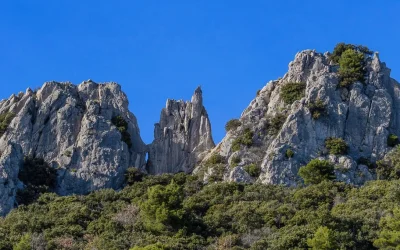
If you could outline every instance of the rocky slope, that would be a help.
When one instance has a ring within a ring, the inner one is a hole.
[[[161,113],[160,122],[155,125],[154,135],[155,139],[149,147],[148,173],[152,174],[186,172],[191,172],[196,165],[204,158],[205,154],[215,146],[213,139],[212,140],[211,125],[206,110],[203,105],[202,91],[200,87],[196,89],[190,102],[171,100],[167,100],[166,106]]]
[[[47,82],[37,92],[29,89],[24,93],[20,93],[0,102],[0,114],[13,114],[14,117],[0,140],[0,150],[4,164],[1,170],[8,173],[7,188],[0,191],[8,193],[12,198],[15,193],[15,177],[18,173],[18,166],[21,161],[20,155],[42,158],[54,168],[58,169],[58,176],[56,192],[62,195],[66,195],[74,193],[83,194],[101,188],[120,188],[124,180],[124,173],[128,167],[145,168],[145,161],[146,147],[140,138],[138,125],[135,117],[128,109],[128,100],[119,85],[113,83],[107,84],[97,84],[91,81],[87,81],[77,86],[67,83]],[[127,131],[130,137],[131,146],[121,140],[121,133],[112,122],[113,117],[122,117],[127,123]],[[14,143],[12,151],[10,148],[10,142]],[[18,152],[18,147],[22,147],[22,152]]]
[[[223,175],[223,179],[229,181],[251,182],[258,181],[275,184],[296,185],[301,181],[297,174],[299,168],[314,158],[328,159],[336,165],[336,174],[338,179],[349,183],[360,184],[374,178],[374,172],[369,170],[365,162],[374,162],[384,156],[392,148],[387,145],[388,134],[400,134],[400,91],[399,84],[390,77],[390,69],[380,61],[377,53],[366,59],[366,68],[365,83],[357,82],[346,88],[339,87],[338,66],[332,64],[329,59],[329,53],[321,54],[311,50],[306,50],[297,54],[293,62],[289,63],[289,71],[283,78],[269,82],[257,95],[240,117],[240,126],[229,131],[223,140],[205,159],[202,166],[198,167],[195,172],[204,172],[206,180],[217,172]],[[305,96],[291,104],[286,104],[282,97],[282,87],[289,83],[305,83]],[[329,155],[324,142],[329,137],[343,138],[347,144],[349,149],[346,155]],[[205,163],[214,155],[220,155],[225,160],[225,164],[217,171]],[[318,119],[314,119],[310,106],[318,102],[324,105],[324,111]],[[260,167],[261,173],[258,177],[250,177],[245,168],[250,165]],[[245,136],[250,137],[251,143],[237,145]]]

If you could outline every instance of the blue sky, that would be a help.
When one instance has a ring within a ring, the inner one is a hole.
[[[89,78],[97,82],[114,81],[120,83],[130,99],[130,109],[137,116],[144,141],[148,143],[152,141],[154,123],[158,121],[161,109],[168,98],[189,100],[197,85],[202,85],[207,110],[211,118],[215,141],[219,142],[224,135],[224,125],[229,119],[238,117],[259,90],[270,80],[283,76],[296,52],[305,49],[316,49],[321,52],[332,50],[336,43],[343,41],[350,43],[367,45],[372,49],[380,52],[381,58],[392,70],[392,77],[400,79],[400,43],[399,20],[400,0],[378,1],[374,0],[354,1],[345,0],[327,1],[316,0],[270,1],[253,0],[249,1],[193,0],[142,1],[68,0],[5,0],[0,2],[0,81],[1,87],[0,98],[5,98],[28,87],[37,87],[47,80],[70,81],[77,84]]]

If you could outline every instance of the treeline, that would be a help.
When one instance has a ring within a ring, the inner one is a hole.
[[[111,190],[101,190],[85,196],[60,197],[50,193],[42,194],[36,202],[27,206],[23,205],[13,211],[6,217],[0,220],[0,249],[5,250],[18,249],[97,249],[101,250],[126,249],[270,249],[395,249],[400,243],[400,210],[398,209],[400,200],[400,180],[373,181],[362,187],[358,188],[340,182],[324,181],[318,184],[296,188],[257,184],[217,183],[204,186],[196,177],[183,174],[175,175],[148,176],[118,192]]]

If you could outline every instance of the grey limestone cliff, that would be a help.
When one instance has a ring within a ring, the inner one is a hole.
[[[78,85],[68,83],[48,82],[35,92],[29,89],[24,93],[20,93],[0,102],[0,114],[13,113],[14,117],[5,133],[0,139],[0,152],[9,152],[10,142],[21,147],[23,155],[42,158],[58,171],[58,178],[56,192],[61,195],[76,194],[84,194],[102,188],[121,188],[124,180],[124,173],[128,167],[145,168],[145,161],[146,147],[141,139],[137,122],[135,117],[128,109],[128,101],[120,86],[114,83],[98,84],[89,80]],[[127,130],[131,142],[129,146],[122,139],[121,133],[112,122],[113,117],[121,116],[127,123]],[[0,168],[2,172],[12,168],[13,172],[8,175],[14,177],[18,170],[16,161],[6,160]],[[8,182],[11,186],[15,179],[10,177]]]
[[[366,74],[364,83],[356,82],[348,88],[339,87],[338,67],[330,62],[329,53],[321,54],[311,50],[307,50],[298,53],[293,61],[289,65],[289,71],[283,78],[270,82],[261,90],[240,117],[241,126],[228,132],[223,140],[204,160],[208,159],[214,154],[219,154],[230,162],[235,158],[239,163],[232,168],[232,164],[226,164],[223,171],[225,180],[249,182],[259,181],[264,183],[281,184],[296,186],[301,180],[297,174],[300,167],[306,164],[313,158],[327,159],[335,164],[337,178],[346,182],[356,184],[361,184],[368,180],[375,178],[373,171],[369,170],[367,166],[357,163],[361,159],[366,159],[371,162],[379,161],[391,148],[386,144],[389,134],[400,134],[400,88],[398,83],[390,77],[390,69],[380,61],[377,53],[372,57],[366,59]],[[282,86],[292,82],[305,84],[305,96],[291,104],[286,104],[282,99]],[[340,156],[330,155],[325,147],[325,140],[329,137],[343,138],[349,147],[348,154]],[[239,151],[231,146],[237,138],[243,135],[246,128],[251,130],[251,146],[241,145]],[[325,110],[323,115],[317,119],[313,119],[310,109],[310,103],[314,103],[318,100],[324,104]],[[261,173],[258,179],[245,174],[245,167],[252,164],[260,167]],[[292,157],[287,157],[286,153],[289,149],[294,153]],[[205,167],[199,166],[196,172]],[[275,129],[278,123],[280,128]]]
[[[148,172],[152,174],[186,172],[191,172],[197,163],[200,162],[206,153],[215,146],[212,138],[210,121],[207,114],[206,110],[203,105],[202,91],[199,86],[196,90],[190,102],[171,100],[167,100],[166,106],[161,113],[160,122],[155,125],[154,136],[155,138],[152,144],[149,145],[149,151]]]

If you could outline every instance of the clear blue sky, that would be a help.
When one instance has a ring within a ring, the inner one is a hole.
[[[160,112],[167,98],[189,100],[196,86],[202,85],[207,110],[211,118],[215,141],[219,142],[224,135],[224,124],[231,118],[238,117],[259,90],[270,80],[283,76],[296,52],[305,49],[316,49],[321,52],[330,50],[340,41],[365,45],[380,52],[381,58],[392,70],[392,76],[400,80],[400,33],[400,0],[368,0],[360,1],[340,0],[332,1],[310,0],[275,1],[259,0],[244,1],[200,0],[145,0],[141,1],[69,0],[2,0],[0,4],[0,75],[1,85],[0,98],[5,98],[28,87],[37,87],[49,80],[70,81],[76,84],[90,78],[97,82],[114,81],[120,83],[130,99],[130,108],[138,118],[143,139],[148,143],[152,141],[154,123],[158,121]]]

